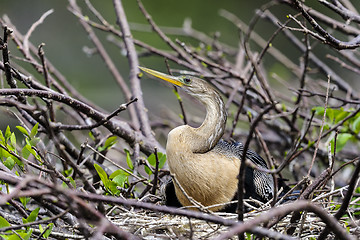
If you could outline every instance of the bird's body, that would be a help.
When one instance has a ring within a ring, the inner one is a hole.
[[[180,126],[170,131],[167,141],[166,151],[169,168],[171,173],[176,179],[174,186],[177,198],[182,206],[189,206],[193,205],[184,193],[204,206],[219,205],[209,209],[213,211],[224,209],[224,204],[234,199],[238,190],[238,176],[240,165],[240,160],[243,153],[243,146],[239,143],[232,143],[220,140],[224,133],[227,115],[224,103],[219,93],[209,84],[204,80],[190,76],[173,77],[153,70],[141,67],[143,71],[181,87],[188,93],[193,96],[206,106],[206,116],[204,121],[200,127],[194,128],[188,125]],[[272,176],[268,174],[255,169],[247,168],[245,179],[245,197],[252,197],[263,202],[271,199],[274,186]],[[259,155],[249,150],[246,157],[255,164],[263,168],[267,168],[266,163]],[[177,185],[181,185],[182,189]]]

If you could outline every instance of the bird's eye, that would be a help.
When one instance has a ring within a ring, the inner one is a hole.
[[[188,77],[184,77],[184,79],[183,80],[185,84],[190,84],[191,83],[191,79]]]

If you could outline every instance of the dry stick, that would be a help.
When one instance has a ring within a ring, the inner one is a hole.
[[[38,96],[36,97],[51,99],[56,101],[61,102],[83,113],[89,117],[96,121],[103,121],[106,117],[104,114],[84,103],[71,97],[52,91],[35,90],[29,89],[0,89],[0,95],[10,95],[19,96],[23,95],[28,96]],[[162,146],[158,143],[154,143],[149,141],[147,137],[141,135],[136,138],[134,130],[127,123],[123,121],[117,120],[116,122],[111,120],[104,123],[104,125],[109,131],[118,136],[124,139],[132,145],[139,141],[141,150],[146,154],[152,154],[154,147],[158,147],[161,152],[165,152]],[[78,156],[78,153],[75,155]]]
[[[340,89],[344,91],[349,92],[353,95],[354,95],[352,87],[334,71],[316,56],[314,53],[310,52],[309,55],[309,59],[315,66],[319,68],[321,72],[325,74],[327,76],[331,76],[333,82],[335,82]],[[306,47],[292,32],[287,29],[286,28],[283,32],[286,37],[301,51],[304,52],[306,51]],[[272,14],[270,12],[266,12],[264,16],[266,18],[270,20],[274,25],[278,25],[280,21]]]
[[[152,27],[154,31],[158,34],[160,38],[164,40],[164,42],[168,44],[180,57],[184,59],[189,63],[193,65],[193,67],[196,67],[197,71],[200,71],[201,67],[200,63],[197,61],[196,61],[193,59],[188,55],[169,38],[167,37],[155,23],[152,19],[152,18],[148,13],[140,0],[137,0],[139,8],[149,23]]]
[[[273,159],[273,158],[265,141],[262,136],[260,131],[256,128],[255,127],[255,132],[259,142],[263,150],[264,150],[267,161],[267,166],[268,164],[269,169],[275,169],[275,165]],[[278,191],[278,180],[274,173],[272,176],[274,181],[274,185],[273,200],[271,203],[271,207],[275,205],[277,201]]]
[[[49,60],[45,57],[50,75],[48,76],[52,83],[54,87],[60,92],[65,94],[67,90],[70,94],[70,95],[77,98],[93,107],[96,107],[92,103],[80,94],[54,66]],[[35,81],[30,79],[30,78],[19,73],[13,74],[14,76],[20,80],[26,85],[28,85],[26,81],[30,81],[30,84],[35,85],[31,88],[40,89],[46,88],[44,86]],[[13,35],[13,40],[17,45],[23,53],[21,39],[25,38],[17,31]],[[37,62],[32,58],[28,58],[28,56],[25,56],[28,59],[30,59],[30,62],[39,73],[41,73],[41,69],[35,64]],[[35,54],[37,50],[33,44],[29,41],[29,45],[31,52]],[[4,17],[6,20],[5,22],[9,24],[15,29],[15,26],[13,26],[8,18]],[[4,25],[5,23],[0,18],[0,24]],[[14,73],[17,70],[12,69]],[[59,80],[60,84],[57,82]],[[51,76],[54,75],[54,77]]]
[[[179,103],[183,118],[184,124],[187,125],[187,120],[185,110],[184,108],[182,99],[179,94],[176,86],[173,86],[174,91],[176,96]],[[170,69],[167,58],[165,58],[165,63],[169,74],[172,75],[171,69]]]
[[[202,220],[219,224],[227,226],[234,226],[237,222],[233,220],[214,215],[205,214],[201,212],[197,211],[193,211],[176,208],[164,206],[141,202],[131,199],[125,199],[108,196],[99,195],[91,193],[87,194],[79,192],[75,192],[74,194],[79,197],[85,200],[98,202],[99,201],[106,203],[122,205],[151,210],[156,212],[160,212],[167,213],[173,215],[183,216]],[[294,239],[289,236],[262,228],[260,227],[254,226],[248,231],[261,236],[267,236],[271,238],[280,239]]]
[[[120,87],[125,97],[125,101],[130,101],[133,97],[131,92],[117,68],[115,64],[107,52],[105,48],[89,24],[85,21],[80,18],[79,19],[82,26],[89,35],[91,40],[95,46],[100,56],[101,56],[110,72]],[[138,130],[140,125],[138,117],[136,111],[135,107],[129,109],[130,116],[135,128]],[[77,4],[75,0],[70,0],[69,2],[72,8],[72,11],[76,12],[80,15],[82,14],[80,9]],[[136,98],[141,97],[139,96],[135,96]]]
[[[356,23],[360,23],[360,16],[357,14],[356,14],[343,6],[339,1],[333,1],[335,4],[330,3],[324,0],[320,0],[322,1],[318,1],[341,16],[343,19],[358,22]]]
[[[43,43],[39,45],[38,50],[38,54],[40,58],[42,65],[43,69],[43,73],[46,85],[49,88],[51,88],[51,81],[48,77],[48,73],[46,60],[45,60],[43,47],[45,44]],[[52,101],[50,101],[46,103],[48,107],[50,118],[50,119],[53,123],[55,120],[55,114],[53,106]]]
[[[330,76],[328,76],[328,83],[326,91],[326,96],[325,101],[324,112],[323,116],[320,130],[318,139],[316,143],[316,145],[313,156],[309,169],[307,175],[307,177],[309,177],[316,157],[320,142],[321,138],[325,123],[327,107],[328,107],[328,99],[330,84]]]
[[[280,62],[289,69],[291,69],[296,76],[300,76],[301,75],[300,71],[295,63],[276,48],[272,47],[270,48],[269,48],[267,52]],[[233,23],[236,23],[236,26],[243,32],[247,33],[249,32],[249,28],[254,28],[253,24],[248,27],[247,27],[245,23],[240,20],[237,16],[231,13],[226,10],[222,9],[219,13],[220,15],[228,20]],[[259,47],[265,48],[268,43],[259,35],[256,32],[252,31],[251,34],[250,39],[256,43]]]
[[[30,54],[29,49],[29,39],[31,35],[36,28],[37,27],[41,24],[42,24],[46,17],[53,13],[55,11],[52,9],[50,9],[41,16],[40,19],[33,23],[27,33],[25,34],[23,42],[23,49],[26,55],[28,55]]]
[[[246,165],[245,160],[246,162],[247,151],[249,148],[250,143],[253,134],[257,125],[261,120],[264,114],[265,114],[273,108],[273,105],[268,105],[257,117],[253,122],[251,125],[250,131],[249,131],[247,139],[244,145],[243,152],[241,159],[241,166],[240,164],[238,179],[239,177],[238,186],[238,205],[237,203],[238,219],[239,221],[243,221],[244,209],[243,204],[244,206],[244,193],[243,188],[244,190],[245,176],[245,171]],[[242,239],[245,238],[243,234],[238,238]]]
[[[158,181],[159,164],[159,162],[157,148],[155,148],[154,151],[155,158],[156,162],[154,174],[154,178],[152,184],[153,184],[152,188],[150,192],[151,192],[151,194],[155,195],[156,193],[156,192]]]
[[[332,35],[320,26],[309,14],[302,6],[302,2],[301,4],[299,0],[294,0],[295,5],[297,9],[301,11],[302,15],[306,18],[315,30],[322,36],[326,39],[325,43],[330,45],[338,50],[347,49],[354,49],[359,47],[360,45],[360,40],[359,36],[355,38],[348,42],[341,41],[332,36]]]
[[[360,69],[358,68],[359,66],[358,67],[354,67],[350,65],[339,59],[339,58],[329,54],[327,54],[326,57],[327,58],[332,60],[339,64],[340,66],[355,73],[359,75],[360,73]],[[344,55],[345,57],[347,56],[345,55]]]
[[[323,209],[313,204],[306,201],[298,201],[293,203],[274,208],[265,213],[261,214],[260,216],[253,218],[255,219],[250,219],[244,223],[239,223],[233,227],[228,231],[216,238],[216,240],[221,240],[228,239],[232,237],[237,234],[247,232],[251,229],[260,224],[268,221],[275,217],[286,215],[293,211],[302,211],[306,210],[306,211],[315,213],[319,217],[326,223],[326,225],[330,226],[332,230],[338,239],[342,239],[346,240],[355,239],[350,235],[346,231],[338,222],[335,218],[330,215]]]
[[[345,214],[350,202],[359,177],[360,169],[360,161],[359,161],[356,166],[356,168],[353,173],[352,177],[350,181],[348,190],[339,209],[338,210],[335,214],[334,217],[338,220]],[[327,225],[326,226],[321,233],[318,238],[320,240],[326,239],[327,236],[330,232],[331,227]]]
[[[168,53],[170,52],[160,50],[149,45],[139,40],[135,39],[133,39],[134,44],[149,51],[149,52],[159,56],[163,57],[172,61],[180,65],[193,70],[196,71],[197,68],[193,65],[185,61],[180,59],[176,56],[173,54]],[[115,35],[116,36],[123,38],[123,34],[118,30],[113,27],[113,26],[109,24],[104,20],[105,22],[101,21],[103,25],[101,25],[78,13],[79,12],[72,11],[73,14],[83,21],[87,22],[89,25],[102,31],[108,32]],[[99,17],[103,19],[104,18],[100,15]],[[98,12],[94,15],[98,15],[99,13]],[[110,41],[113,42],[115,41]]]
[[[68,125],[55,123],[53,127],[56,129],[69,130],[83,130],[92,129],[96,128],[105,124],[111,119],[116,116],[121,112],[127,109],[129,105],[137,101],[137,98],[135,98],[126,103],[120,105],[117,109],[112,112],[106,117],[102,120],[98,121],[93,124],[89,125]]]
[[[300,89],[303,89],[305,85],[305,81],[307,73],[307,71],[309,60],[309,54],[311,49],[310,47],[309,38],[308,34],[305,34],[305,38],[304,42],[305,42],[306,51],[304,52],[303,61],[303,69],[302,74],[300,80]],[[302,94],[299,93],[295,102],[295,105],[299,106],[295,110],[292,117],[292,123],[295,124],[297,119],[297,115],[300,103],[302,99]]]
[[[356,160],[357,162],[360,158],[360,157],[357,157],[351,160],[352,161],[347,162],[342,165],[336,170],[332,173],[330,177],[331,177],[335,176],[338,172],[346,166],[355,162]]]
[[[324,23],[330,27],[330,28],[335,29],[338,31],[351,36],[356,36],[360,34],[360,29],[356,28],[356,27],[349,24],[344,24],[344,22],[337,21],[334,17],[330,17],[312,8],[311,8],[304,5],[302,7],[313,17]],[[281,1],[288,4],[295,9],[295,5],[293,4],[293,0],[283,0]]]
[[[122,5],[121,0],[113,0],[113,2],[117,19],[117,23],[119,26],[123,35],[123,39],[127,53],[128,58],[130,67],[130,77],[129,75],[131,85],[132,93],[134,97],[138,98],[138,102],[135,107],[137,111],[138,117],[140,121],[140,126],[135,126],[135,131],[141,130],[143,133],[150,141],[155,143],[156,141],[152,132],[148,116],[143,98],[143,95],[139,77],[137,76],[140,72],[138,67],[139,63],[135,47],[128,22],[126,16],[125,12]]]
[[[307,187],[301,194],[298,201],[301,200],[307,199],[311,196],[309,195],[314,192],[317,188],[323,184],[326,179],[327,181],[328,176],[330,175],[331,171],[329,168],[327,168],[319,175],[311,185],[307,186]],[[290,220],[290,223],[293,225],[300,219],[302,214],[298,211],[294,212]],[[296,226],[292,226],[287,230],[287,234],[292,235],[296,229]],[[276,224],[278,222],[273,222],[268,225],[270,227]]]
[[[95,220],[95,223],[102,228],[103,232],[109,233],[118,239],[135,240],[140,240],[140,238],[130,233],[124,231],[119,228],[112,223],[103,215],[97,211],[89,204],[79,197],[72,193],[69,193],[69,196],[65,196],[68,200],[70,204],[69,203],[69,207],[73,209],[73,214],[77,217],[81,219],[91,216],[89,220],[91,221]],[[92,238],[95,239],[100,239],[98,238]],[[96,237],[96,233],[95,231],[95,235]]]
[[[5,26],[4,29],[4,40],[0,39],[1,51],[2,49],[3,62],[5,73],[6,80],[8,84],[11,88],[15,89],[18,87],[17,86],[16,82],[12,76],[11,71],[10,61],[9,57],[8,42],[8,37],[12,32],[12,30],[7,28],[7,26]],[[22,96],[17,96],[18,100],[23,104],[26,104],[26,99]]]
[[[245,46],[245,50],[253,66],[253,71],[251,75],[252,75],[257,72],[257,77],[259,80],[262,88],[265,92],[267,94],[268,100],[269,101],[273,104],[274,104],[274,98],[271,91],[269,90],[271,89],[265,76],[261,72],[259,68],[259,65],[261,60],[270,47],[271,43],[276,36],[281,32],[283,31],[286,26],[290,21],[289,20],[287,21],[275,31],[269,39],[262,51],[257,58],[257,60],[253,59],[249,50],[249,46],[248,40],[250,36],[249,36],[253,30],[255,26],[255,25],[260,18],[261,17],[266,14],[265,9],[269,8],[275,3],[271,2],[269,4],[265,4],[262,11],[258,11],[256,16],[253,20],[252,18],[252,23],[250,23],[248,31],[246,36],[246,40],[244,46]],[[292,131],[297,132],[298,132],[297,128],[296,127],[292,122],[290,119],[285,116],[282,116],[282,118],[288,125]],[[276,112],[281,112],[276,108],[275,108]]]

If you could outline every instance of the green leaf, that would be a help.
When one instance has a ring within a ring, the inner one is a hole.
[[[144,165],[144,169],[145,171],[149,176],[153,174],[152,170],[148,167],[149,166]]]
[[[335,113],[335,123],[337,123],[344,119],[345,118],[351,113],[347,111],[346,111],[342,108],[339,110],[334,111]]]
[[[95,139],[95,138],[90,130],[88,134],[90,138],[90,139],[94,141]]]
[[[336,144],[336,152],[338,152],[342,150],[345,146],[348,140],[350,140],[352,138],[352,134],[348,133],[340,133],[339,135],[338,133]]]
[[[324,113],[324,107],[315,107],[311,109],[316,112],[314,113],[318,115],[323,115]]]
[[[4,163],[5,166],[10,170],[12,170],[15,164],[15,162],[12,157],[8,157]]]
[[[12,133],[10,137],[11,147],[12,145],[13,151],[16,151],[16,145],[17,147],[16,142],[16,137],[14,133]]]
[[[353,122],[351,127],[352,129],[355,133],[359,133],[360,131],[360,116],[356,118],[354,122]]]
[[[21,160],[14,156],[11,156],[13,160],[14,160],[17,165],[23,169],[24,168],[24,164]]]
[[[70,180],[71,185],[75,188],[76,188],[76,183],[72,177],[70,176],[66,177]]]
[[[109,182],[107,174],[98,164],[94,164],[94,166],[101,180],[106,188],[108,188],[108,182]]]
[[[37,208],[33,210],[30,214],[27,219],[23,218],[23,223],[26,224],[24,223],[34,222],[36,219],[38,215],[40,208]]]
[[[117,141],[117,136],[112,136],[110,137],[105,141],[104,146],[107,150],[108,149],[114,145]]]
[[[40,138],[36,137],[34,138],[32,138],[29,142],[30,145],[32,146],[36,146],[37,144],[40,140]]]
[[[161,169],[164,165],[167,159],[166,154],[160,153],[158,153],[159,163],[159,169]]]
[[[1,130],[0,131],[0,139],[1,143],[5,145],[5,139],[3,134]]]
[[[68,177],[69,176],[73,173],[73,168],[69,168],[63,171],[64,176]]]
[[[107,139],[104,144],[104,145],[98,148],[98,151],[101,151],[99,152],[110,149],[117,141],[117,136],[112,136],[108,138]]]
[[[2,148],[0,148],[0,157],[5,158],[11,157],[12,156],[9,152]]]
[[[4,218],[0,216],[0,228],[8,227],[11,226],[9,222]]]
[[[30,201],[30,197],[19,197],[20,200],[25,209],[27,209],[26,205],[28,205],[26,204]]]
[[[119,186],[114,182],[113,181],[109,181],[109,185],[107,189],[109,190],[112,195],[119,195],[120,191],[117,187]]]
[[[158,155],[159,165],[159,169],[161,169],[164,165],[166,161],[166,154],[164,154],[160,152],[158,152],[157,155]],[[147,160],[148,160],[149,164],[153,166],[154,167],[156,167],[156,160],[155,155],[154,153],[150,155]]]
[[[22,156],[26,159],[28,159],[31,153],[30,152],[27,148],[27,145],[25,145],[22,150]]]
[[[41,161],[41,158],[40,157],[32,147],[30,144],[26,144],[28,145],[25,145],[25,147],[27,150],[28,151],[38,160]]]
[[[155,155],[153,152],[147,159],[150,165],[155,167],[156,163],[156,160]]]
[[[47,229],[43,234],[42,236],[45,238],[48,238],[50,235],[52,231],[54,225],[55,224],[51,223],[47,225]],[[39,225],[39,229],[40,227],[42,225]],[[43,232],[43,230],[39,230],[42,232]]]
[[[16,126],[17,129],[26,136],[29,137],[30,137],[29,133],[28,132],[24,127],[20,126]]]
[[[36,123],[32,129],[30,134],[30,138],[36,137],[34,136],[38,133],[38,129],[39,123]]]
[[[128,177],[129,176],[120,174],[118,175],[112,179],[112,182],[116,183],[117,186],[124,187],[125,183],[128,179]]]
[[[109,179],[113,179],[114,178],[118,175],[123,175],[127,176],[131,175],[127,172],[121,169],[118,169],[109,176]]]
[[[10,126],[7,126],[5,133],[5,141],[6,143],[9,138],[10,138],[11,134]]]
[[[335,119],[334,115],[335,117],[334,110],[331,108],[327,108],[326,112],[326,116],[328,117],[330,122],[334,122],[334,117]]]
[[[132,171],[134,168],[130,155],[130,152],[126,149],[124,149],[124,150],[126,154],[126,161],[128,166]]]

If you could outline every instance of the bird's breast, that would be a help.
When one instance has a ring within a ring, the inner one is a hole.
[[[185,206],[192,205],[187,198],[182,192],[176,182],[178,182],[184,190],[186,194],[205,206],[224,203],[231,201],[237,190],[237,186],[238,182],[237,177],[239,171],[240,163],[239,159],[235,157],[230,157],[213,150],[205,153],[192,153],[188,145],[189,141],[182,133],[181,129],[176,128],[169,133],[166,151],[170,172],[176,177],[175,186],[176,194],[181,204]],[[218,207],[210,209],[215,211],[220,209],[223,207]]]

